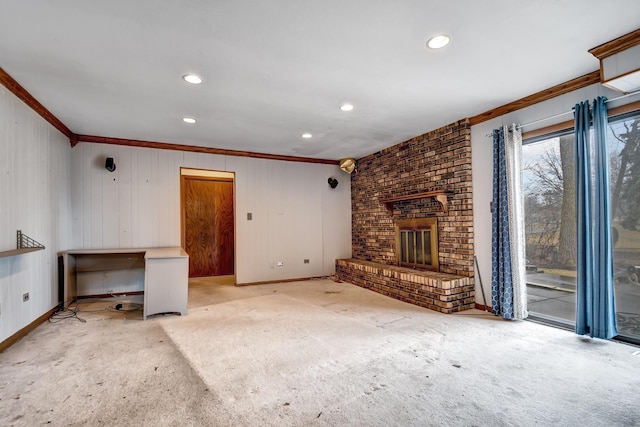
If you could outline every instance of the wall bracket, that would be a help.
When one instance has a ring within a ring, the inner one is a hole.
[[[4,257],[8,257],[12,256],[26,253],[45,249],[45,246],[26,235],[21,232],[21,230],[17,230],[17,238],[16,249],[2,252],[0,252],[0,258]]]
[[[441,205],[442,211],[446,213],[448,210],[448,199],[446,191],[439,190],[437,191],[431,191],[420,193],[402,196],[398,196],[386,198],[381,200],[382,203],[384,203],[391,216],[393,216],[393,204],[397,202],[403,201],[420,199],[432,197]]]

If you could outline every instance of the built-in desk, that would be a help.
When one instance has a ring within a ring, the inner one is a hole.
[[[147,319],[150,315],[162,313],[179,313],[183,315],[187,315],[188,289],[188,255],[181,247],[165,247],[163,248],[112,249],[83,249],[63,251],[58,254],[62,259],[61,271],[63,282],[63,302],[67,303],[77,297],[77,273],[131,269],[144,269],[144,296],[143,319]]]

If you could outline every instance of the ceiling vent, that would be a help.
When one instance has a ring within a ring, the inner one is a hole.
[[[600,80],[603,85],[620,92],[625,93],[630,93],[640,89],[640,29],[634,31],[609,42],[603,44],[588,51],[600,60]]]

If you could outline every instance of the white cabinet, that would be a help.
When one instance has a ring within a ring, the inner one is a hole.
[[[179,313],[183,315],[187,315],[188,291],[188,256],[182,248],[157,248],[147,250],[145,254],[145,283],[143,319],[147,320],[148,316],[161,313]]]

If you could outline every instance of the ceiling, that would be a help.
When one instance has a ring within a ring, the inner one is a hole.
[[[0,7],[0,66],[75,133],[325,159],[364,156],[465,117],[472,116],[598,69],[598,61],[587,50],[637,29],[640,23],[640,0],[621,0],[598,0],[486,0],[482,1],[378,0],[255,0],[111,1],[61,0],[2,0]],[[426,39],[438,32],[451,35],[452,44],[438,51],[425,48]],[[186,84],[180,77],[189,72],[200,74],[205,82],[197,86]],[[352,112],[341,112],[338,107],[347,101],[356,107]],[[181,122],[184,115],[198,119],[192,126]],[[300,136],[307,132],[314,136],[306,140]]]

